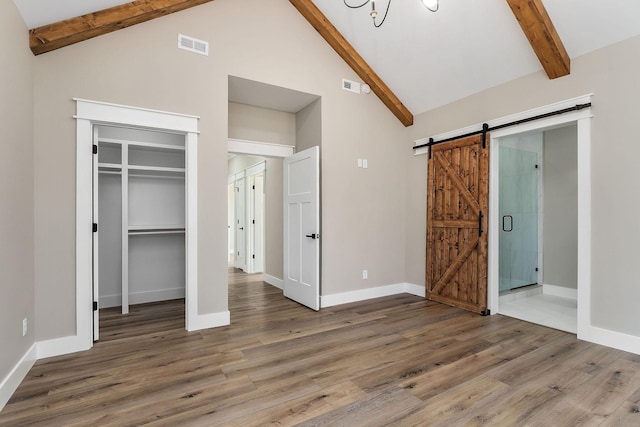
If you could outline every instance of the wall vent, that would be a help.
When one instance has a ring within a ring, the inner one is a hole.
[[[203,55],[208,56],[209,52],[209,43],[201,40],[196,39],[192,37],[186,36],[182,34],[178,34],[178,48],[185,50]]]
[[[361,92],[360,87],[360,83],[352,81],[346,79],[342,79],[342,89],[356,93],[360,93]]]

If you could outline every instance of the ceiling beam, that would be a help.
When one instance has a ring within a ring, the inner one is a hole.
[[[293,5],[319,33],[338,54],[372,90],[394,115],[406,126],[411,126],[413,123],[413,115],[402,103],[390,89],[340,33],[329,21],[326,17],[315,5],[311,0],[289,0]]]
[[[41,54],[137,24],[202,4],[213,0],[138,0],[96,12],[46,25],[30,30],[30,47],[35,56]]]
[[[541,0],[506,0],[519,23],[523,31],[549,78],[553,79],[570,74],[570,59],[558,34]]]

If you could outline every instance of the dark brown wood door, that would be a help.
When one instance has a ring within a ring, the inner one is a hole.
[[[484,149],[482,134],[437,145],[431,147],[431,156],[428,162],[427,208],[426,293],[428,299],[455,306],[478,313],[487,313],[487,231],[489,152],[489,134]]]

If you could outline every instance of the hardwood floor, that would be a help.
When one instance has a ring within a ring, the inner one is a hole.
[[[190,333],[184,330],[184,301],[173,301],[132,307],[132,313],[124,317],[115,310],[101,311],[101,339],[90,351],[38,361],[0,415],[1,426],[135,426],[144,424],[174,426],[390,426],[446,426],[469,425],[512,426],[640,426],[640,356],[579,341],[573,335],[499,315],[483,317],[405,294],[323,309],[318,314],[282,297],[281,291],[261,281],[261,276],[248,276],[232,270],[229,293],[232,326]]]

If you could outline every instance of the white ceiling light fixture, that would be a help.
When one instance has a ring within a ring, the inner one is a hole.
[[[423,5],[430,11],[435,12],[438,10],[439,6],[439,0],[422,0]]]
[[[347,2],[347,0],[343,0],[344,4],[349,8],[354,9],[358,9],[363,7],[370,3],[371,7],[370,15],[373,20],[373,23],[376,28],[378,28],[383,24],[386,19],[390,6],[391,0],[387,0],[387,5],[383,16],[381,21],[377,23],[376,19],[378,15],[378,11],[376,8],[376,0],[367,0],[360,4],[356,5],[352,5]],[[431,12],[436,12],[439,7],[439,0],[421,0],[422,4]]]

